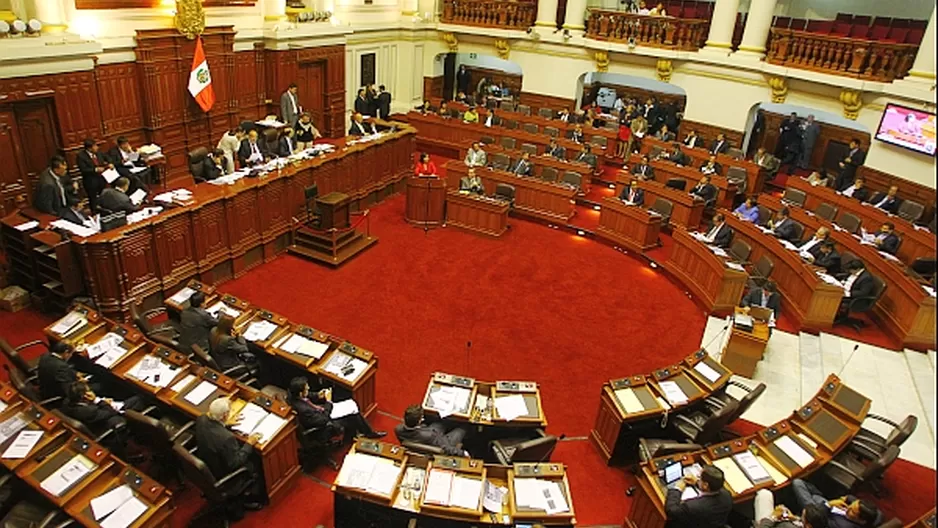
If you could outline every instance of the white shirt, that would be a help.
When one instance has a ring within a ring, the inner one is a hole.
[[[780,221],[774,224],[773,228],[773,232],[775,232],[788,221],[788,217],[784,218]]]
[[[845,297],[851,297],[851,290],[854,283],[863,272],[862,268],[853,274],[845,281],[844,285]]]
[[[724,224],[720,224],[716,225],[706,234],[705,239],[709,242],[713,242],[716,236]]]
[[[882,207],[890,198],[888,195],[885,195],[883,199],[878,203],[874,206],[881,209]]]
[[[813,238],[807,242],[800,250],[803,252],[808,252],[814,247],[821,242],[821,239],[815,238]]]
[[[293,93],[288,91],[289,98],[291,102],[293,109],[294,113],[297,114],[299,113],[299,109],[297,103],[296,97]]]
[[[686,144],[690,147],[692,148],[696,146],[696,143],[699,138],[698,136],[694,136],[692,137],[688,137],[686,140]]]
[[[843,191],[843,195],[849,197],[853,197],[853,195],[857,187],[854,185]]]
[[[489,114],[486,119],[485,124],[486,127],[490,127],[492,126],[493,116],[490,114]]]

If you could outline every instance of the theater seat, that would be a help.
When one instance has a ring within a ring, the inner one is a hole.
[[[841,496],[865,488],[872,489],[874,495],[879,496],[882,489],[881,480],[885,472],[898,457],[900,450],[898,446],[889,446],[878,459],[865,464],[848,451],[840,454],[823,467],[821,471],[826,480],[831,484],[834,489],[833,496]]]
[[[196,183],[200,183],[206,181],[204,177],[203,163],[208,155],[208,149],[205,147],[200,147],[193,150],[188,153],[188,163],[189,169]]]
[[[656,198],[656,199],[650,210],[662,216],[662,221],[661,223],[662,227],[669,225],[669,223],[673,210],[673,203],[667,199],[661,198]]]

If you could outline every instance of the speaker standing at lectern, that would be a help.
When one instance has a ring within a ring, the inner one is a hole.
[[[415,176],[437,176],[437,169],[434,163],[432,162],[428,153],[425,152],[420,154],[420,158],[415,167]]]

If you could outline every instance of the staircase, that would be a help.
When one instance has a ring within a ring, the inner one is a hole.
[[[301,225],[293,230],[293,243],[287,248],[290,253],[337,268],[350,259],[377,243],[378,238],[361,233],[357,229],[352,229],[342,232],[318,231]]]

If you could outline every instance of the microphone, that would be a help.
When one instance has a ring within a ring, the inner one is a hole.
[[[844,363],[840,370],[837,374],[838,377],[841,377],[842,373],[846,368],[852,358],[859,348],[859,344],[856,344],[848,357],[847,361]]]
[[[730,326],[729,321],[720,332],[715,335],[706,345],[700,348],[706,351],[712,345],[714,341],[723,336]]]

